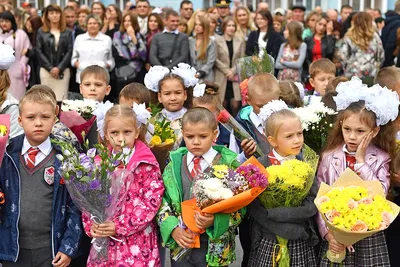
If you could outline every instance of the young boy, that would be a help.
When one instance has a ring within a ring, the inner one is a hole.
[[[140,103],[145,103],[145,104],[148,109],[150,100],[150,94],[149,89],[148,89],[143,85],[139,83],[131,83],[127,85],[121,90],[121,91],[119,95],[119,104],[125,104],[130,106],[133,107],[133,103],[142,104]]]
[[[80,92],[85,99],[90,99],[95,100],[99,102],[103,102],[105,97],[109,95],[111,90],[111,86],[109,85],[110,79],[109,74],[107,70],[97,65],[93,65],[86,68],[81,72],[80,77],[81,82],[80,87]]]
[[[3,260],[3,267],[17,266],[22,267],[45,266],[68,266],[72,258],[76,256],[82,235],[82,226],[80,214],[69,196],[68,192],[63,180],[58,171],[61,163],[56,157],[56,153],[60,153],[59,148],[52,145],[49,137],[56,119],[56,100],[46,91],[38,88],[33,91],[28,91],[19,103],[20,115],[18,119],[19,123],[24,130],[24,134],[11,139],[0,169],[0,187],[3,188],[6,199],[3,219],[0,225],[0,260]]]
[[[328,59],[322,58],[311,63],[309,69],[310,77],[309,81],[311,85],[314,89],[313,95],[308,97],[304,99],[306,105],[310,103],[315,99],[320,99],[320,97],[324,96],[326,92],[326,87],[329,81],[336,76],[336,67],[334,63]]]
[[[396,92],[400,95],[400,68],[399,68],[392,66],[391,67],[387,67],[380,69],[375,78],[374,83],[392,90]]]
[[[235,168],[240,165],[236,160],[237,155],[223,146],[211,146],[217,134],[217,122],[214,114],[204,108],[197,107],[188,110],[182,119],[182,131],[186,146],[170,153],[170,161],[163,174],[165,190],[162,204],[157,216],[157,220],[160,227],[163,245],[172,250],[179,247],[189,248],[193,242],[192,235],[179,226],[182,213],[181,202],[191,198],[191,185],[196,173],[204,172],[213,165],[224,164],[231,168]],[[207,231],[200,235],[200,248],[194,248],[187,260],[179,262],[172,261],[172,267],[189,266],[227,266],[235,261],[235,243],[236,229],[245,213],[245,208],[231,214],[206,214],[196,213],[195,220],[198,227]]]

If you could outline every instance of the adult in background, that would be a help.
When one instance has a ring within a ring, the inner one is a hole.
[[[256,54],[260,57],[262,57],[265,50],[273,57],[276,58],[278,54],[280,47],[283,42],[283,39],[280,34],[276,32],[273,28],[273,19],[271,14],[268,10],[262,9],[257,12],[255,19],[255,23],[258,30],[251,32],[248,38],[246,48],[246,55],[251,56]]]
[[[147,51],[146,70],[148,71],[150,68],[150,57],[149,59],[151,43],[153,38],[156,34],[161,32],[164,30],[164,26],[163,21],[160,15],[155,13],[153,13],[149,15],[148,19],[148,23],[147,28],[148,26],[146,37],[145,35],[146,41]]]
[[[11,93],[18,101],[25,94],[29,81],[29,75],[30,71],[28,67],[28,63],[29,59],[26,55],[29,49],[32,49],[31,43],[30,43],[28,35],[22,30],[18,29],[15,19],[13,15],[10,11],[4,11],[0,16],[0,26],[1,30],[0,37],[0,42],[10,45],[14,49],[15,53],[15,62],[9,67],[8,71],[10,78],[11,84],[7,92]]]
[[[216,5],[219,16],[218,23],[216,30],[216,33],[220,35],[222,35],[223,34],[222,29],[222,23],[225,17],[229,16],[230,14],[230,6],[231,0],[216,0]]]
[[[151,43],[150,56],[150,63],[152,66],[157,65],[161,65],[170,68],[170,69],[176,65],[181,62],[188,63],[189,57],[189,43],[187,35],[183,33],[179,33],[178,29],[179,21],[179,15],[176,11],[172,10],[168,10],[166,14],[165,24],[165,28],[163,32],[156,34],[153,38]]]
[[[246,41],[247,41],[248,37],[251,32],[251,31],[255,31],[256,29],[253,25],[253,21],[251,17],[251,14],[247,7],[242,6],[238,6],[240,7],[237,7],[234,14],[235,24],[237,25],[237,29],[235,35],[242,38]]]
[[[180,13],[181,17],[189,21],[191,17],[192,16],[194,11],[192,2],[188,0],[183,0],[180,5]]]
[[[363,79],[366,84],[372,85],[373,81],[373,77],[375,77],[384,59],[384,53],[382,43],[380,38],[373,28],[372,18],[367,12],[360,12],[353,17],[352,26],[348,31],[343,39],[343,43],[339,49],[345,76],[348,77],[356,76]]]
[[[136,14],[131,12],[124,15],[120,29],[114,34],[113,41],[112,54],[115,61],[115,71],[116,75],[121,67],[128,66],[134,70],[137,76],[132,80],[122,81],[116,76],[116,88],[113,88],[112,93],[112,97],[118,97],[119,93],[126,84],[133,82],[143,83],[145,72],[145,63],[147,59],[147,49],[144,37],[141,33]]]
[[[105,17],[106,9],[103,3],[101,2],[93,2],[92,6],[91,7],[91,12],[99,17],[103,24],[103,22]]]
[[[269,3],[265,2],[259,2],[257,6],[257,12],[261,10],[268,10],[269,12]]]
[[[112,4],[107,6],[105,16],[103,23],[102,32],[111,38],[113,38],[115,32],[116,32],[120,29],[120,25],[122,20],[122,14],[118,6]]]
[[[61,8],[58,6],[53,4],[46,7],[42,20],[43,20],[43,27],[38,31],[37,40],[37,47],[36,51],[38,56],[38,60],[40,68],[40,76],[41,84],[46,85],[53,89],[56,95],[57,101],[62,101],[68,92],[70,73],[69,67],[72,53],[72,32],[66,28],[65,20]]]
[[[138,0],[136,4],[136,10],[138,17],[138,21],[140,29],[140,33],[144,36],[146,35],[147,31],[148,17],[150,9],[150,5],[148,0]]]
[[[26,55],[29,59],[28,63],[31,69],[28,88],[30,88],[34,85],[36,84],[40,84],[40,78],[39,73],[40,69],[37,56],[36,49],[37,33],[39,29],[43,24],[42,19],[38,16],[32,16],[26,21],[24,30],[27,34],[32,45],[32,49],[28,49]]]
[[[306,9],[304,6],[300,5],[294,5],[291,10],[292,10],[293,15],[292,16],[292,20],[301,23],[303,26],[304,22],[304,18]]]
[[[75,11],[77,14],[79,10],[79,2],[75,0],[68,0],[67,5],[68,6],[72,7]]]
[[[349,16],[353,11],[353,8],[349,5],[344,5],[341,7],[340,16],[340,22],[344,22]]]
[[[335,9],[328,9],[326,13],[327,16],[330,21],[338,21],[339,15],[337,10]]]
[[[215,66],[215,81],[219,86],[219,94],[221,102],[225,107],[229,107],[234,117],[238,113],[240,106],[241,95],[238,80],[236,64],[237,60],[245,55],[245,48],[246,44],[243,38],[236,34],[238,26],[234,19],[231,16],[224,19],[222,26],[224,34],[223,36],[217,36],[215,40],[217,52]]]
[[[76,37],[77,36],[84,33],[84,29],[83,31],[77,24],[78,20],[77,13],[76,13],[74,8],[70,6],[68,6],[64,8],[63,12],[67,29],[69,29],[72,33],[72,39],[74,43]]]
[[[87,16],[91,13],[90,12],[88,9],[82,8],[84,9],[79,9],[78,14],[78,24],[80,29],[84,32],[86,31],[86,26],[85,24]]]
[[[392,16],[386,18],[385,22],[385,26],[382,31],[381,39],[384,46],[385,54],[385,60],[383,65],[384,67],[388,66],[392,66],[394,63],[394,58],[398,55],[394,55],[394,52],[396,48],[397,44],[397,29],[400,28],[400,1],[397,1],[395,5],[395,14],[394,12]]]
[[[203,16],[196,19],[195,24],[194,33],[195,37],[189,37],[190,64],[197,70],[197,75],[199,79],[203,80],[214,81],[214,76],[213,69],[216,58],[215,43],[210,37],[210,22],[207,17]]]
[[[317,19],[320,15],[315,11],[312,11],[307,15],[305,23],[305,28],[302,34],[302,37],[304,41],[307,37],[310,37],[314,35],[315,25]]]
[[[102,20],[95,14],[89,14],[86,20],[86,24],[87,32],[84,34],[78,36],[75,41],[72,54],[71,65],[77,68],[76,81],[80,85],[80,73],[87,67],[91,65],[97,65],[102,67],[108,70],[108,71],[112,71],[115,65],[115,62],[112,56],[112,41],[110,37],[100,32]]]

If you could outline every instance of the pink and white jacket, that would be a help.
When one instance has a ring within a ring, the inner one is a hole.
[[[96,262],[89,256],[87,267],[100,267],[123,266],[147,267],[160,266],[160,259],[158,247],[158,231],[155,223],[154,218],[161,204],[164,190],[163,182],[158,164],[154,156],[148,147],[142,142],[137,140],[135,144],[135,151],[126,168],[132,173],[126,177],[131,181],[126,181],[124,186],[130,183],[126,196],[118,204],[119,211],[114,217],[113,221],[116,226],[116,239],[122,240],[122,242],[115,241],[110,239],[108,250],[108,261],[100,263]],[[92,223],[88,214],[82,214],[83,223],[86,234],[91,238],[90,231]]]
[[[385,194],[387,194],[390,184],[390,171],[389,166],[390,160],[390,156],[380,148],[372,144],[367,147],[366,153],[365,164],[355,164],[355,172],[364,180],[377,180],[382,184]],[[331,186],[345,170],[347,168],[346,163],[345,153],[343,150],[343,146],[340,146],[334,150],[323,153],[317,174],[317,177],[319,185],[323,182]],[[328,232],[327,228],[320,214],[318,214],[317,217],[318,228],[322,238],[324,238]]]

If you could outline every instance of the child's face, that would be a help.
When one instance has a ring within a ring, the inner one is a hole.
[[[158,98],[159,102],[163,105],[165,109],[171,112],[175,112],[181,110],[183,107],[185,100],[186,102],[187,96],[186,91],[179,80],[175,79],[169,79],[163,83],[162,90],[160,87],[160,91],[158,94]]]
[[[373,130],[373,138],[379,133],[379,127],[373,128],[365,122],[361,120],[361,117],[359,113],[351,115],[341,122],[342,131],[343,135],[344,141],[349,152],[356,152],[358,147],[364,138],[366,138],[369,133]]]
[[[80,85],[80,91],[84,98],[86,99],[90,99],[95,100],[101,102],[103,102],[104,98],[109,94],[111,90],[111,86],[107,84],[105,80],[103,79],[99,79],[96,75],[92,74],[88,74],[83,77],[83,79]]]
[[[202,156],[209,151],[212,146],[213,142],[217,136],[218,131],[211,128],[208,124],[199,122],[201,123],[188,123],[183,126],[182,130],[183,136],[187,149],[193,154],[198,157]]]
[[[122,105],[127,105],[131,107],[132,109],[133,107],[133,103],[140,104],[139,101],[138,101],[135,99],[129,98],[131,99],[127,99],[123,97],[120,97],[119,100],[119,104]]]
[[[274,93],[267,93],[261,94],[254,92],[251,95],[250,92],[247,96],[247,101],[250,106],[252,106],[253,110],[255,114],[259,114],[261,108],[268,103],[273,100],[278,100],[279,98],[279,89],[277,90],[275,90]]]
[[[329,81],[335,77],[335,75],[331,73],[329,73],[319,72],[314,78],[310,78],[309,80],[311,85],[314,89],[320,96],[324,96],[326,92],[326,87]]]
[[[107,125],[107,128],[105,134],[106,139],[110,144],[113,148],[113,150],[118,152],[122,151],[123,144],[130,148],[134,147],[135,142],[139,135],[139,130],[133,120],[120,118],[116,118],[110,120]]]
[[[267,138],[269,142],[274,148],[281,156],[286,157],[292,155],[298,155],[300,152],[304,142],[302,125],[299,119],[295,118],[287,118],[282,124],[277,132],[276,137],[268,136]]]
[[[31,146],[37,146],[44,142],[48,138],[52,131],[56,116],[54,107],[50,104],[36,103],[30,101],[23,103],[18,121],[20,125],[24,130],[26,137],[29,142]]]

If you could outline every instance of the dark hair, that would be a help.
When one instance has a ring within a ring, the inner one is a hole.
[[[388,10],[385,14],[385,16],[386,18],[395,16],[398,14],[393,10]],[[400,7],[400,2],[399,4],[399,9]],[[400,13],[400,10],[399,11]]]
[[[289,107],[294,108],[303,107],[303,102],[301,98],[299,89],[293,81],[285,80],[287,81],[279,81],[280,93],[279,98],[285,102]]]
[[[183,5],[193,4],[192,3],[192,2],[188,0],[183,0],[180,4],[180,9],[184,8],[183,7]]]
[[[6,20],[10,21],[12,25],[12,29],[14,32],[15,33],[18,29],[18,28],[14,15],[9,11],[4,11],[4,12],[0,14],[0,19]]]
[[[336,111],[337,110],[337,106],[335,100],[334,102],[334,97],[337,96],[337,91],[326,91],[325,95],[321,98],[321,102],[324,103],[325,106],[332,109]]]
[[[170,16],[180,17],[179,16],[179,15],[175,10],[171,9],[170,9],[166,12],[165,19],[168,20]]]
[[[340,12],[344,11],[342,10],[345,9],[353,9],[352,6],[348,5],[342,5]]]
[[[106,10],[110,7],[114,8],[117,14],[117,22],[123,24],[122,21],[122,13],[120,9],[117,5],[113,4],[111,4],[107,6]],[[135,31],[136,33],[136,28]]]
[[[212,130],[216,130],[218,126],[218,123],[215,116],[212,112],[205,108],[201,107],[190,108],[183,116],[182,119],[182,130],[186,124],[193,123],[191,124],[203,123],[209,126]]]
[[[118,30],[122,33],[125,33],[126,31],[124,24],[124,22],[125,18],[129,16],[130,18],[131,23],[133,28],[135,32],[136,33],[140,33],[140,27],[138,22],[137,15],[135,12],[127,12],[122,18],[122,20],[120,24],[120,29]]]
[[[252,11],[253,13],[254,9],[252,5],[247,5],[247,7],[251,13]]]
[[[158,25],[158,30],[161,31],[164,29],[164,24],[162,19],[160,15],[156,13],[153,13],[149,15],[148,18],[147,26],[148,30],[147,32],[150,33],[149,24],[150,19],[151,17],[155,17],[157,21]]]
[[[186,92],[187,94],[187,98],[184,104],[185,107],[189,109],[190,108],[192,107],[193,95],[193,88],[185,88],[185,84],[184,79],[180,76],[172,73],[168,73],[170,74],[167,74],[160,80],[158,84],[159,92],[158,91],[159,95],[161,93],[163,84],[168,80],[174,80],[174,79],[179,81]]]
[[[28,36],[33,47],[36,47],[36,38],[38,29],[43,25],[42,19],[38,16],[33,16],[29,17],[27,21],[28,21],[31,23],[32,29],[32,33],[28,33],[26,26],[25,24],[24,29]]]
[[[101,21],[104,21],[105,13],[106,13],[106,9],[103,3],[101,2],[93,2],[91,6],[91,12],[93,12],[93,8],[95,4],[100,5],[100,6],[103,11],[103,13],[101,17],[100,16]]]
[[[384,21],[384,18],[382,17],[377,18],[375,19],[375,23],[380,23]]]
[[[268,28],[267,33],[264,38],[264,40],[267,40],[274,31],[273,26],[273,19],[271,14],[269,10],[263,9],[262,9],[257,12],[255,17],[254,20],[255,20],[257,15],[260,14],[264,19],[268,21]],[[256,24],[257,28],[259,27]]]
[[[149,6],[150,8],[150,2],[147,0],[138,0],[137,3],[140,2],[146,2]]]
[[[66,25],[64,15],[60,6],[54,4],[50,4],[52,5],[47,6],[42,17],[43,24],[42,29],[45,32],[49,32],[51,29],[51,24],[48,18],[48,15],[49,13],[54,11],[60,14],[60,20],[58,24],[58,25],[60,32],[64,32],[66,29]]]
[[[339,83],[344,82],[348,82],[349,80],[348,78],[343,76],[338,76],[340,77],[337,77],[330,79],[326,87],[325,92],[336,92],[336,89]]]
[[[150,97],[150,93],[148,89],[142,84],[138,83],[131,83],[127,85],[121,90],[121,91],[119,95],[119,99],[122,97],[129,100],[136,100],[140,103],[145,103],[146,107],[149,107]]]

